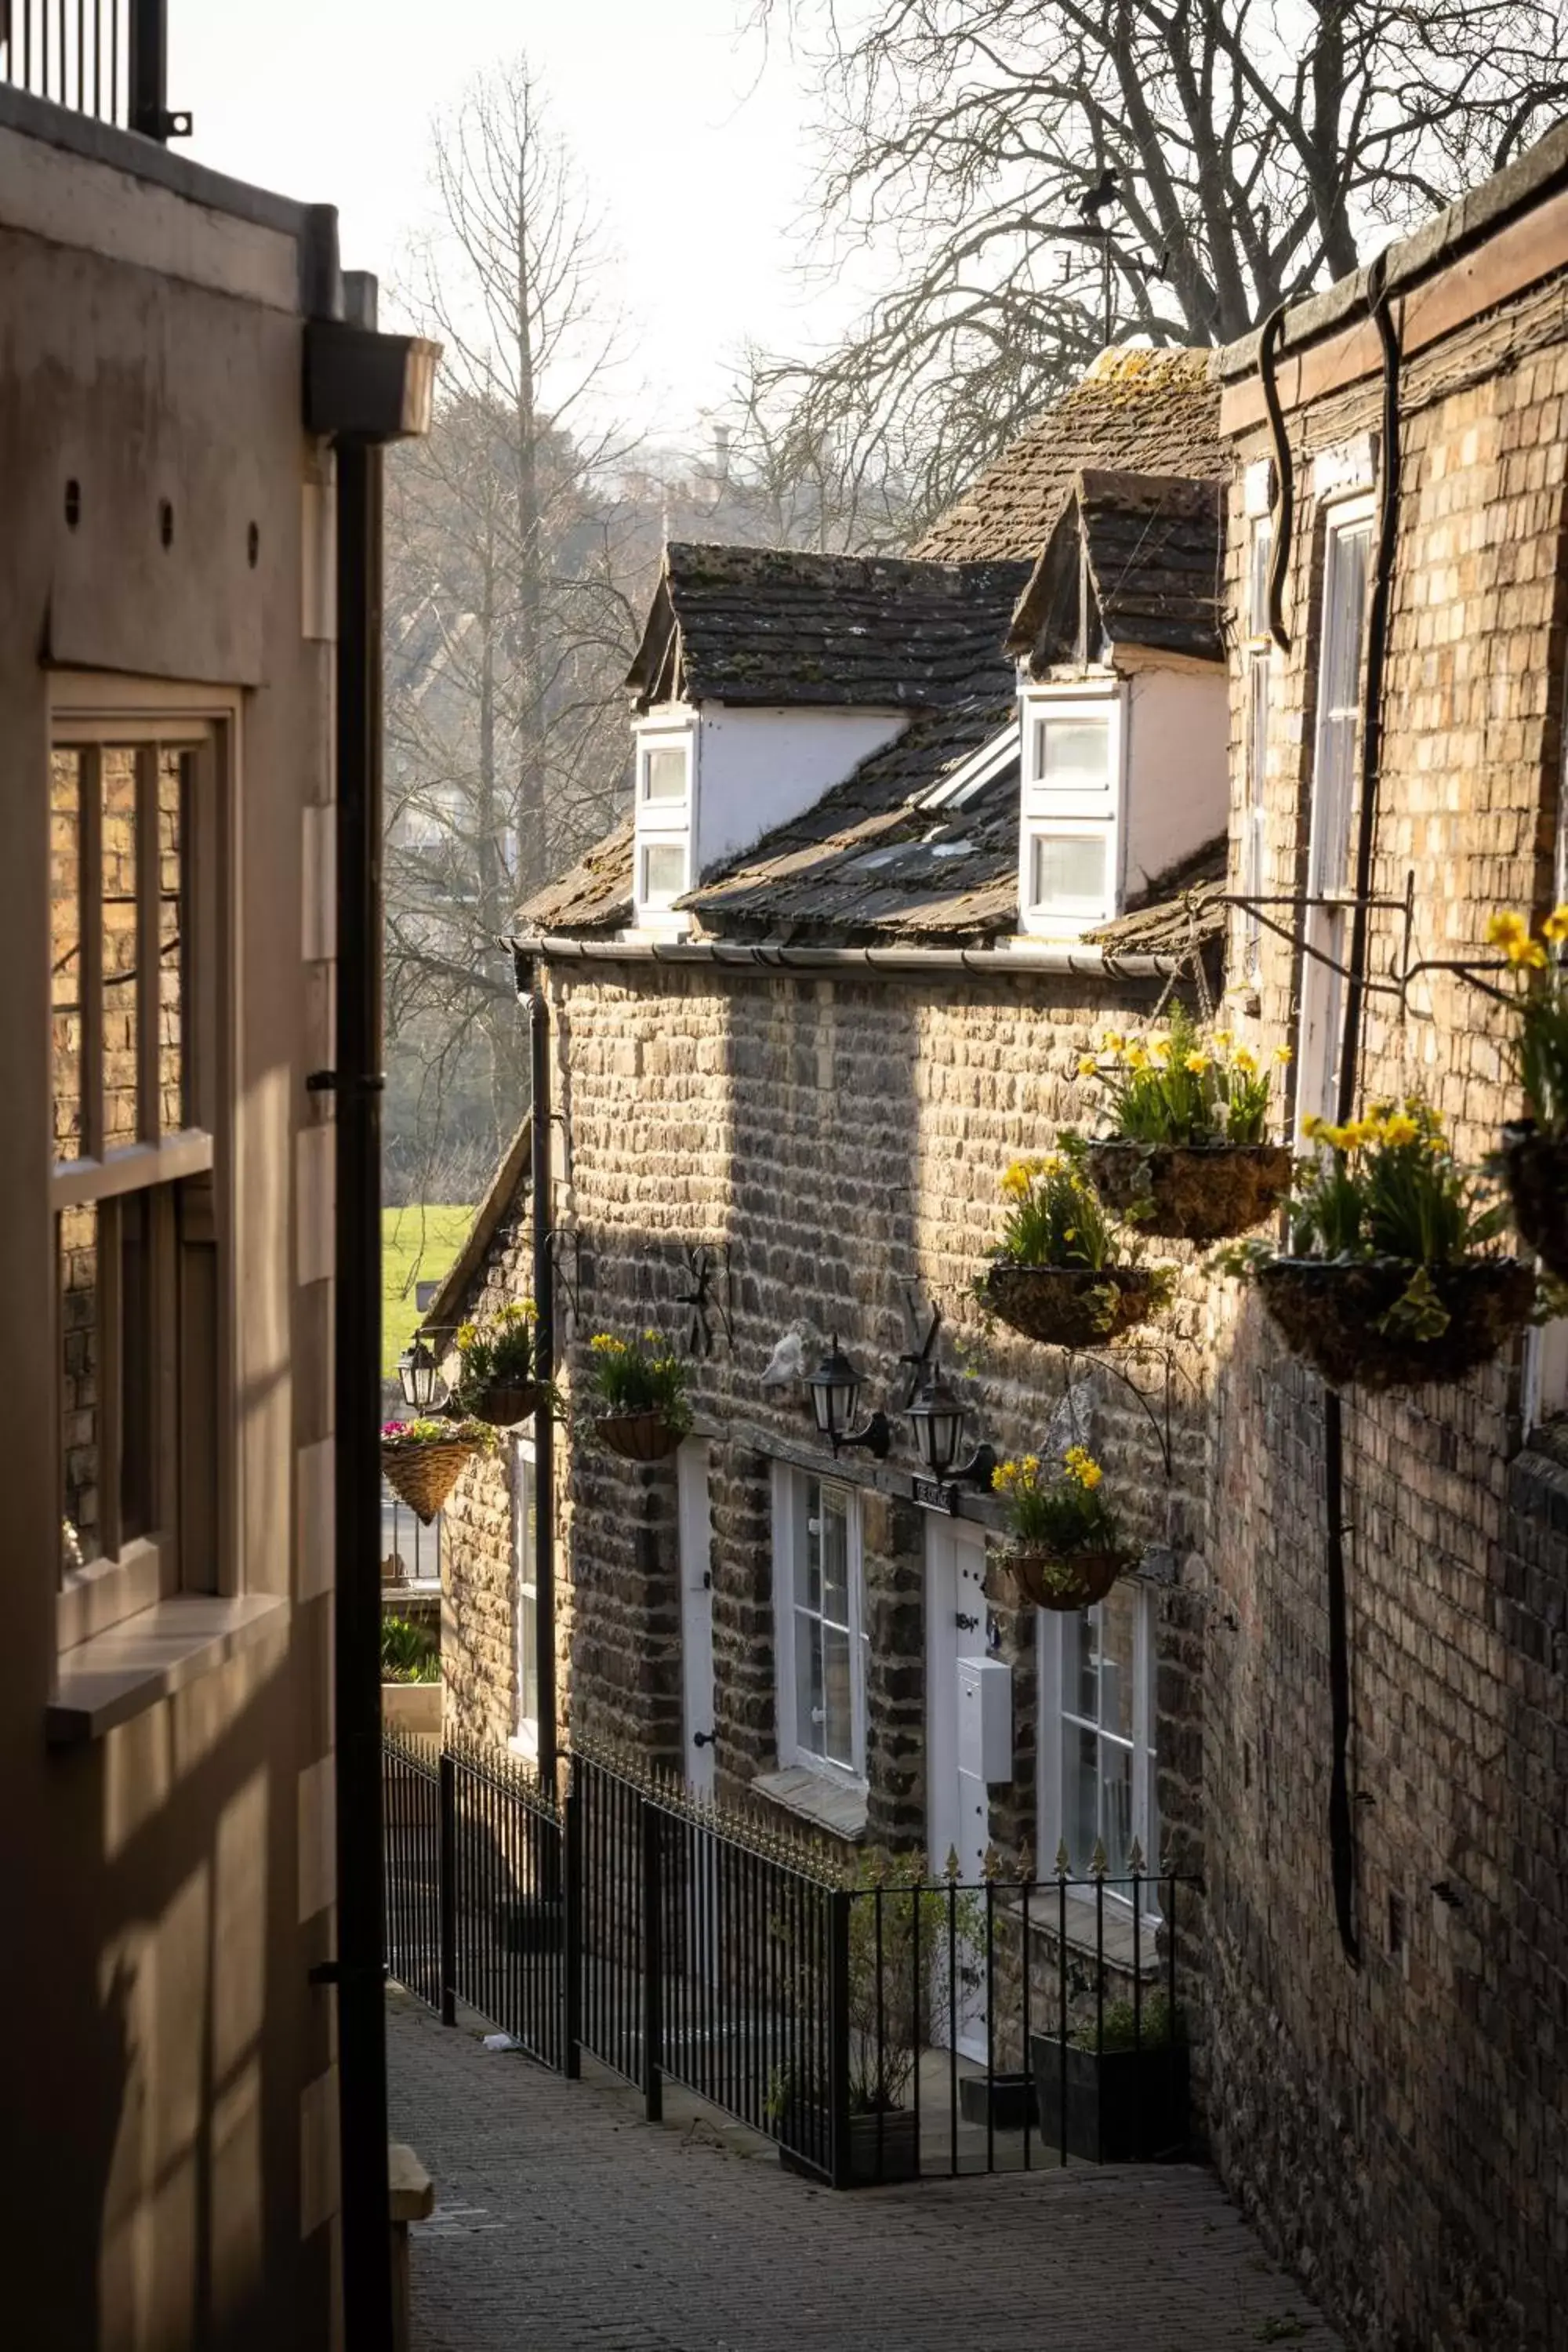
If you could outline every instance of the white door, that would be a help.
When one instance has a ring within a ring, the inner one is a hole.
[[[679,1528],[681,1602],[683,1715],[686,1780],[699,1793],[710,1794],[714,1780],[714,1702],[708,1444],[694,1438],[682,1444],[678,1455]]]
[[[956,1853],[960,1883],[973,1887],[981,1882],[989,1839],[988,1791],[984,1780],[959,1767],[959,1661],[986,1656],[984,1536],[963,1522],[933,1513],[927,1515],[926,1654],[927,1657],[928,1854],[931,1875],[940,1881],[946,1874],[950,1855]],[[982,2063],[987,2055],[982,1958],[960,1952],[960,1980],[949,2007],[960,2053]],[[936,2038],[946,2040],[946,2021],[939,2015]]]
[[[512,1508],[515,1653],[513,1723],[510,1746],[531,1761],[537,1760],[540,1662],[538,1638],[537,1486],[532,1439],[513,1441]]]

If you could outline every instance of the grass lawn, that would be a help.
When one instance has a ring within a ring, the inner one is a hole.
[[[395,1376],[398,1357],[410,1343],[418,1323],[416,1297],[416,1281],[443,1278],[456,1257],[474,1215],[472,1207],[418,1204],[383,1211],[383,1374],[387,1380]]]

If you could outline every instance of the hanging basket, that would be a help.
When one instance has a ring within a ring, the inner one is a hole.
[[[1023,1599],[1037,1607],[1064,1613],[1083,1610],[1103,1600],[1119,1578],[1136,1564],[1138,1555],[1121,1550],[1099,1551],[1083,1550],[1063,1555],[1043,1550],[1018,1549],[1005,1555],[1005,1561]]]
[[[1292,1155],[1288,1147],[1273,1144],[1153,1145],[1119,1139],[1089,1144],[1087,1161],[1096,1188],[1108,1205],[1134,1219],[1141,1233],[1205,1244],[1242,1234],[1263,1222],[1287,1196],[1292,1177]]]
[[[1517,1229],[1554,1276],[1568,1281],[1568,1138],[1543,1131],[1531,1119],[1504,1126],[1502,1157]]]
[[[469,1457],[478,1450],[470,1439],[456,1439],[426,1442],[384,1440],[381,1448],[383,1474],[424,1525],[429,1526],[450,1493]]]
[[[984,1303],[997,1318],[1033,1339],[1070,1348],[1100,1347],[1145,1318],[1152,1308],[1158,1279],[1154,1268],[1122,1266],[1097,1269],[1025,1265],[1004,1258],[990,1262],[979,1289]]]
[[[540,1384],[534,1381],[507,1383],[494,1381],[484,1391],[473,1409],[476,1417],[493,1426],[510,1427],[526,1420],[534,1412],[540,1397]]]
[[[1454,1381],[1493,1358],[1528,1321],[1535,1300],[1536,1271],[1525,1261],[1510,1258],[1482,1259],[1431,1271],[1433,1288],[1450,1318],[1443,1332],[1425,1341],[1406,1332],[1383,1333],[1372,1328],[1400,1298],[1415,1269],[1406,1260],[1383,1258],[1352,1263],[1314,1259],[1279,1259],[1259,1267],[1257,1276],[1265,1305],[1291,1351],[1313,1366],[1329,1386],[1379,1391]]]
[[[595,1422],[595,1433],[606,1449],[629,1461],[649,1463],[669,1456],[679,1447],[684,1432],[670,1425],[658,1412],[647,1412],[602,1416]]]

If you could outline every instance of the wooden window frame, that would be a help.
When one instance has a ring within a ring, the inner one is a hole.
[[[776,1461],[773,1466],[773,1576],[777,1749],[780,1768],[804,1767],[837,1785],[864,1791],[867,1787],[867,1636],[861,1496],[856,1486],[831,1474]],[[797,1712],[796,1671],[796,1580],[799,1552],[805,1538],[807,1484],[813,1480],[846,1498],[847,1522],[852,1762],[848,1767],[800,1744]]]
[[[93,1202],[110,1210],[136,1192],[148,1196],[161,1235],[155,1277],[163,1286],[161,1327],[171,1340],[154,1371],[151,1531],[121,1544],[112,1477],[100,1475],[106,1551],[85,1566],[62,1569],[56,1597],[56,1646],[63,1654],[178,1592],[236,1593],[241,1449],[237,1442],[238,1381],[233,1269],[236,1224],[232,1109],[237,1069],[241,700],[235,691],[60,671],[49,677],[47,750],[83,753],[79,895],[81,963],[81,1152],[50,1167],[50,1223],[63,1211]],[[186,1123],[163,1132],[157,1019],[138,1021],[137,1140],[105,1152],[101,1090],[90,1075],[100,1066],[100,869],[92,842],[100,816],[95,751],[132,749],[138,763],[137,882],[139,938],[156,929],[159,833],[155,821],[159,747],[192,752],[196,769],[187,838],[195,873],[182,922],[191,928],[181,1003]],[[210,1423],[215,1459],[199,1462],[177,1389],[193,1343],[174,1272],[180,1248],[210,1242],[216,1254]],[[100,1415],[114,1455],[113,1310],[100,1318]],[[210,1485],[205,1499],[212,1535],[199,1559],[180,1539],[197,1478]],[[63,1337],[56,1283],[50,1361],[59,1367]],[[56,1463],[63,1465],[62,1401],[56,1370]],[[100,1291],[112,1293],[110,1254],[100,1245]],[[213,1182],[196,1194],[189,1181],[205,1175]]]
[[[1122,680],[1110,680],[1100,688],[1080,686],[1025,693],[1021,701],[1019,861],[1017,879],[1020,933],[1025,935],[1069,937],[1115,916],[1119,908],[1128,732],[1127,690]],[[1096,838],[1104,845],[1104,887],[1100,897],[1037,902],[1033,891],[1035,843],[1039,836]],[[1104,784],[1072,786],[1047,782],[1041,763],[1045,725],[1050,721],[1086,722],[1104,723],[1108,730],[1108,756]]]

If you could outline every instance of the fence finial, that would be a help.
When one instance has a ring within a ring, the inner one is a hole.
[[[960,1876],[962,1867],[959,1855],[955,1845],[950,1845],[943,1871],[944,1877],[951,1883],[956,1883]]]
[[[1001,1859],[994,1843],[988,1842],[982,1863],[981,1874],[984,1881],[987,1883],[993,1882],[1001,1875]]]
[[[1033,1882],[1035,1875],[1035,1858],[1030,1843],[1026,1837],[1020,1842],[1015,1864],[1015,1876],[1020,1884],[1028,1884]]]
[[[1066,1879],[1070,1874],[1070,1856],[1064,1838],[1058,1841],[1055,1860],[1055,1871],[1058,1879]]]
[[[1089,1874],[1097,1880],[1103,1880],[1108,1874],[1109,1868],[1108,1855],[1102,1839],[1097,1837],[1089,1860]]]
[[[1144,1860],[1140,1841],[1134,1836],[1129,1853],[1129,1866],[1131,1874],[1135,1878],[1144,1875]]]

